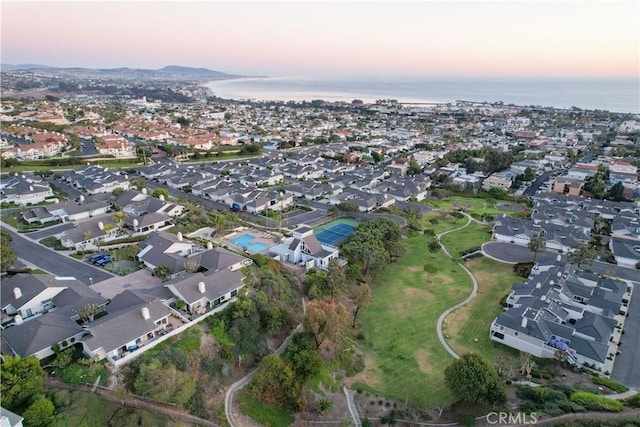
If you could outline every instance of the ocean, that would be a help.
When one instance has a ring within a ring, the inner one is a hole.
[[[488,78],[477,79],[465,78],[456,79],[434,78],[339,78],[277,77],[263,77],[213,81],[206,84],[215,96],[226,99],[249,100],[306,101],[317,99],[328,101],[351,101],[357,98],[367,103],[382,99],[392,99],[407,103],[445,103],[458,100],[482,102],[500,102],[522,106],[536,105],[541,107],[596,109],[622,113],[640,113],[640,79],[627,78],[611,79],[582,78],[578,79]]]

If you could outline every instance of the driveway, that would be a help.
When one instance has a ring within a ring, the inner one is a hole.
[[[26,234],[30,239],[38,240],[58,234],[70,229],[74,228],[76,224],[75,223],[67,222],[67,223],[55,225],[41,230],[31,232]]]
[[[636,282],[629,306],[628,315],[624,327],[625,334],[621,336],[623,344],[621,348],[622,353],[616,357],[611,375],[611,379],[636,390],[640,390],[640,333],[638,332],[640,329],[640,283]]]

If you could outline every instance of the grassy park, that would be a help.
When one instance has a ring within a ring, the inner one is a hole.
[[[465,272],[441,251],[434,255],[425,250],[429,237],[422,235],[417,235],[406,240],[407,252],[398,262],[390,265],[376,279],[372,285],[372,301],[362,316],[362,321],[366,344],[365,370],[355,378],[356,386],[387,397],[421,406],[430,406],[440,403],[440,399],[450,402],[454,401],[445,386],[443,373],[445,368],[453,359],[445,350],[438,340],[436,330],[437,317],[447,308],[464,299],[472,290],[472,281]],[[437,265],[439,270],[430,277],[423,269],[426,263]]]
[[[444,370],[453,360],[438,340],[436,330],[437,319],[446,309],[465,299],[472,290],[472,281],[463,269],[441,251],[435,254],[430,253],[425,246],[434,238],[421,234],[406,239],[407,251],[397,262],[389,265],[372,283],[372,301],[361,317],[366,343],[365,370],[355,377],[354,387],[418,406],[427,407],[454,402],[444,382]],[[469,304],[451,313],[445,321],[443,331],[454,351],[463,354],[470,351],[480,352],[490,360],[499,355],[511,359],[515,353],[490,341],[488,337],[489,325],[502,309],[498,302],[517,278],[512,273],[511,266],[483,258],[465,261],[465,265],[475,275],[479,283],[478,296]],[[490,226],[472,221],[467,227],[442,236],[442,242],[455,259],[462,250],[480,246],[491,239]],[[437,234],[464,226],[469,220],[435,211],[425,216],[422,226],[432,229]],[[502,212],[489,205],[487,200],[463,199],[469,209],[475,209],[478,216],[493,211]],[[436,266],[436,273],[425,272],[425,263]]]
[[[479,286],[477,297],[468,304],[451,313],[445,320],[443,327],[443,332],[447,338],[448,344],[459,354],[474,352],[479,353],[491,361],[497,356],[508,358],[517,357],[517,353],[503,345],[495,343],[489,339],[489,330],[491,323],[503,309],[499,302],[504,295],[510,290],[513,281],[523,280],[514,274],[511,265],[498,262],[488,258],[483,257],[467,261],[465,265],[475,276]]]

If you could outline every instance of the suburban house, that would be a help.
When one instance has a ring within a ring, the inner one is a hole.
[[[84,196],[82,202],[68,201],[45,206],[31,208],[26,210],[21,213],[21,217],[28,223],[38,223],[45,224],[56,220],[69,221],[74,221],[104,214],[110,210],[111,206],[108,202],[99,200],[91,201],[84,201]]]
[[[43,202],[54,197],[54,194],[49,184],[41,181],[32,176],[19,175],[17,174],[5,177],[0,180],[0,203],[18,204],[20,205],[35,204]]]
[[[611,237],[609,241],[609,246],[618,265],[637,269],[640,262],[640,240],[616,237]]]
[[[36,275],[18,274],[2,281],[2,316],[4,325],[2,335],[2,354],[14,354],[23,357],[33,355],[41,359],[53,354],[52,346],[57,345],[61,348],[71,346],[86,333],[77,322],[80,318],[78,313],[81,308],[89,304],[96,304],[98,312],[104,311],[107,300],[74,278],[58,277],[47,274]]]
[[[482,188],[485,190],[488,190],[492,188],[500,188],[504,189],[508,191],[511,187],[513,182],[513,178],[512,173],[508,172],[495,172],[485,179],[482,184]]]
[[[270,252],[276,255],[278,260],[297,264],[301,263],[305,265],[307,269],[315,267],[322,269],[327,270],[331,259],[338,259],[338,248],[328,245],[322,244],[318,241],[311,228],[303,225],[293,231],[293,236],[285,239],[283,242],[270,248]]]
[[[91,165],[84,168],[74,170],[64,173],[64,180],[79,189],[83,189],[90,194],[106,193],[110,193],[116,188],[120,188],[125,190],[129,189],[130,181],[128,175],[124,173],[104,168],[98,165]]]
[[[143,262],[147,268],[153,271],[156,267],[165,266],[169,268],[173,277],[185,272],[185,264],[187,257],[203,251],[203,248],[199,245],[183,238],[182,233],[172,234],[162,231],[157,231],[149,234],[147,238],[139,244],[140,250],[137,256],[139,260]]]
[[[108,218],[93,218],[79,223],[75,223],[73,228],[62,232],[59,239],[61,243],[65,248],[74,249],[80,251],[89,249],[94,250],[98,248],[101,244],[118,238],[118,226],[108,222]]]
[[[553,250],[567,252],[571,250],[571,246],[580,242],[586,242],[590,240],[590,232],[581,227],[571,226],[562,226],[546,222],[537,224],[504,214],[500,214],[495,218],[492,234],[492,240],[500,242],[507,242],[525,246],[529,244],[531,237],[542,234],[546,240],[546,248]]]
[[[175,297],[176,300],[183,300],[186,304],[186,310],[192,314],[200,314],[205,312],[207,308],[214,308],[238,295],[238,291],[244,286],[243,280],[245,276],[239,271],[226,268],[219,270],[213,270],[202,273],[196,273],[178,277],[164,283],[164,287],[168,288]]]
[[[123,137],[115,134],[113,135],[107,135],[101,136],[96,144],[96,148],[99,154],[113,156],[117,158],[131,158],[136,157],[135,145]]]
[[[171,309],[162,302],[159,298],[132,290],[127,290],[113,297],[107,308],[108,314],[86,325],[85,330],[90,335],[82,340],[83,350],[88,357],[95,358],[99,360],[107,357],[112,360],[116,360],[161,335],[170,324],[169,317],[172,313]]]
[[[23,422],[24,418],[23,417],[12,412],[7,409],[0,407],[0,427],[23,427]]]
[[[526,283],[514,283],[512,289],[507,298],[508,309],[493,321],[490,331],[490,338],[518,350],[527,352],[538,357],[554,358],[558,351],[564,352],[569,363],[581,365],[587,363],[601,368],[615,357],[618,343],[613,338],[616,328],[620,328],[624,320],[623,299],[629,298],[627,284],[581,271],[570,265],[561,265],[553,267],[534,276]]]

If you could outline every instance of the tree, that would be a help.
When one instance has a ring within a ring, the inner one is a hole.
[[[335,258],[330,260],[328,270],[326,277],[328,290],[332,300],[334,299],[345,291],[347,285],[346,268],[340,264],[338,259]]]
[[[538,253],[546,248],[546,237],[541,233],[531,237],[527,247],[534,253],[533,263],[535,264],[537,257]]]
[[[356,212],[360,211],[358,206],[355,202],[351,201],[344,201],[346,202],[342,202],[337,205],[336,206],[338,210],[345,212]]]
[[[87,304],[78,310],[78,314],[83,323],[91,322],[94,320],[95,314],[97,314],[99,308],[97,304]]]
[[[491,404],[502,403],[506,401],[506,392],[502,383],[494,367],[481,356],[473,353],[469,353],[462,356],[445,369],[445,383],[455,398],[475,404],[486,402]]]
[[[187,272],[194,273],[198,271],[200,267],[200,265],[197,261],[193,259],[188,260],[184,262],[184,267]]]
[[[53,422],[54,418],[55,407],[53,403],[49,398],[41,397],[31,404],[24,413],[25,424],[29,426],[38,427],[44,427],[48,426]]]
[[[436,240],[432,241],[430,241],[427,246],[429,251],[433,254],[436,254],[441,248],[440,243]]]
[[[291,405],[298,393],[299,385],[295,380],[292,368],[280,357],[276,355],[269,355],[263,359],[259,368],[249,385],[249,392],[253,397],[266,404],[271,405]]]
[[[355,328],[358,314],[361,308],[365,307],[370,303],[371,297],[371,289],[367,283],[362,283],[352,286],[352,299],[355,306],[353,317],[352,327]]]
[[[112,222],[115,224],[119,225],[127,218],[127,214],[122,211],[116,211],[112,219]]]
[[[161,278],[163,281],[168,279],[171,277],[172,273],[171,269],[169,266],[163,265],[159,265],[161,266],[158,266],[154,269],[153,274],[157,277]]]
[[[63,369],[71,363],[73,359],[73,348],[68,348],[58,353],[57,353],[56,357],[53,361],[50,366],[57,368]]]
[[[23,359],[18,356],[6,356],[3,363],[0,366],[0,370],[2,381],[0,382],[1,398],[1,406],[13,411],[23,408],[27,405],[34,396],[42,395],[44,392],[44,379],[46,375],[38,360],[33,356]]]
[[[532,359],[530,354],[526,352],[521,351],[520,354],[521,374],[524,375],[527,380],[531,379],[531,374],[533,369],[536,365],[534,360]]]
[[[623,183],[621,182],[623,181],[619,181],[611,187],[607,193],[607,198],[611,200],[619,202],[624,201],[628,200],[624,197],[624,192],[625,188]]]
[[[303,332],[295,335],[283,353],[282,357],[291,367],[295,375],[299,382],[304,383],[307,379],[315,377],[320,371],[322,367],[322,361],[315,347],[313,337],[308,332]]]
[[[326,339],[334,340],[340,337],[344,331],[347,320],[347,311],[343,304],[333,301],[317,299],[310,302],[307,306],[307,312],[303,320],[303,324],[305,328],[313,337],[316,347],[318,349]]]
[[[596,254],[596,250],[587,242],[579,242],[570,246],[570,251],[567,257],[568,262],[571,263],[576,264],[578,269],[582,264],[587,263],[593,259]]]
[[[130,186],[134,187],[136,190],[141,191],[145,188],[147,188],[147,186],[146,182],[143,178],[139,177],[135,177],[130,180]]]
[[[424,266],[424,270],[427,276],[425,281],[427,284],[430,283],[431,276],[436,273],[437,273],[438,269],[436,265],[432,264],[425,264]]]
[[[134,382],[134,389],[137,394],[157,401],[174,403],[182,405],[188,401],[195,392],[196,388],[196,382],[194,377],[189,373],[180,371],[172,364],[163,365],[158,359],[153,359],[147,363],[142,365],[138,374]]]
[[[9,246],[12,239],[11,235],[2,229],[1,233],[0,252],[0,271],[4,272],[8,270],[16,261],[17,257],[14,251]]]
[[[161,197],[159,196],[163,196],[165,200],[168,200],[169,196],[169,193],[167,189],[163,188],[156,188],[152,193],[152,197],[159,198]]]

